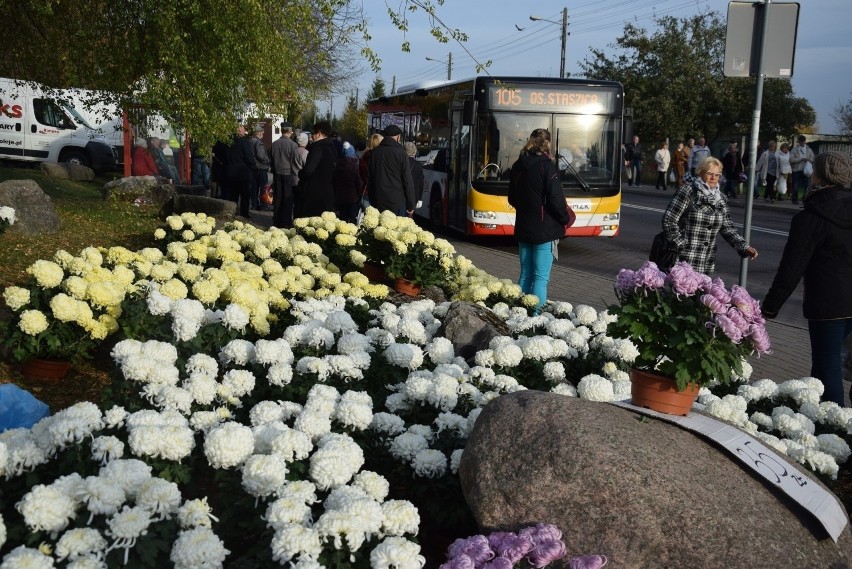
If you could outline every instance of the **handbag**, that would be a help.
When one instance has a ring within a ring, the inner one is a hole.
[[[778,195],[781,196],[785,195],[787,192],[787,181],[786,176],[782,174],[782,175],[778,177],[776,183],[775,188]]]
[[[667,271],[678,261],[678,253],[677,246],[671,241],[668,238],[664,230],[654,236],[649,256],[649,260],[655,263],[660,270]]]

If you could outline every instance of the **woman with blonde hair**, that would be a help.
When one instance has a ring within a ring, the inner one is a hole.
[[[535,308],[536,314],[547,300],[547,287],[553,262],[558,256],[558,241],[565,237],[566,229],[574,223],[575,216],[566,203],[559,174],[550,154],[551,133],[546,129],[535,129],[511,170],[508,197],[510,205],[515,208],[515,235],[519,243],[520,274],[518,283],[525,294],[535,294],[539,301]]]
[[[713,273],[715,269],[716,253],[716,238],[719,233],[737,252],[743,258],[756,259],[759,253],[742,237],[738,234],[730,218],[726,199],[720,190],[720,182],[723,166],[720,160],[712,156],[704,159],[697,165],[695,177],[688,183],[680,187],[674,195],[663,216],[662,225],[668,240],[676,246],[678,253],[678,260],[688,262],[696,271],[707,274]]]
[[[372,150],[378,146],[384,137],[378,133],[374,133],[369,138],[365,149],[360,158],[359,167],[359,173],[362,184],[360,196],[363,209],[369,206],[369,202],[367,192],[367,183],[370,157]]]

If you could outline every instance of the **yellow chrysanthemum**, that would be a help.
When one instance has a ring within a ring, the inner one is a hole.
[[[5,302],[10,309],[14,311],[18,311],[29,303],[31,299],[31,294],[29,290],[21,287],[13,286],[9,286],[4,290],[3,297]]]
[[[531,294],[525,294],[521,299],[521,304],[528,308],[533,308],[537,306],[539,302],[538,296]]]
[[[221,292],[217,286],[209,280],[198,280],[192,284],[192,293],[194,298],[206,305],[212,305],[219,299]]]
[[[107,249],[106,261],[113,266],[130,264],[135,258],[136,254],[124,247],[118,246],[114,246]]]
[[[87,290],[86,296],[93,306],[100,307],[105,307],[120,304],[124,299],[124,289],[112,281],[103,281],[90,284]]]
[[[51,261],[41,260],[37,260],[31,266],[27,268],[27,272],[34,277],[39,287],[47,289],[56,287],[60,285],[64,278],[64,271],[58,264]]]
[[[178,300],[187,298],[188,292],[187,286],[181,280],[172,278],[165,282],[159,287],[159,291],[164,295],[174,300]]]
[[[180,216],[173,215],[166,218],[166,223],[171,230],[176,231],[182,230],[185,224],[184,223]]]
[[[26,334],[33,336],[37,335],[46,330],[48,326],[48,322],[45,314],[38,310],[31,309],[31,310],[22,311],[18,326],[20,330]]]
[[[92,265],[98,266],[102,265],[103,261],[103,257],[100,251],[95,247],[90,246],[83,249],[80,254],[80,258],[84,259],[88,263]]]
[[[177,273],[184,282],[188,283],[192,283],[199,279],[203,271],[203,267],[199,265],[188,263],[180,263],[178,267]]]
[[[69,264],[75,257],[67,251],[60,249],[55,252],[53,257],[53,261],[57,263],[61,268],[66,269]]]
[[[167,234],[165,230],[161,228],[157,228],[154,232],[154,236],[155,240],[161,240],[165,239]]]

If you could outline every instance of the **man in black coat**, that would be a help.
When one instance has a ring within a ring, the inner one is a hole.
[[[239,203],[239,215],[245,218],[250,218],[250,198],[255,179],[254,171],[255,157],[250,143],[247,137],[245,127],[240,125],[237,132],[234,136],[228,151],[227,178],[231,187],[231,200]]]
[[[320,216],[324,211],[335,212],[335,197],[333,179],[338,154],[333,140],[330,136],[332,128],[328,122],[322,121],[313,126],[312,141],[304,167],[299,171],[299,183],[295,197],[294,217],[303,217]]]
[[[390,125],[384,131],[384,137],[379,145],[372,150],[369,164],[368,185],[368,193],[371,205],[382,211],[389,210],[400,216],[412,216],[416,202],[416,198],[409,160],[407,154],[399,142],[402,132],[400,128],[395,125]]]

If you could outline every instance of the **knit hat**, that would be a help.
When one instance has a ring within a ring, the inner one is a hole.
[[[824,182],[824,183],[844,187],[849,187],[852,182],[852,159],[846,154],[835,151],[831,151],[822,153],[816,156],[814,163],[814,174]]]

